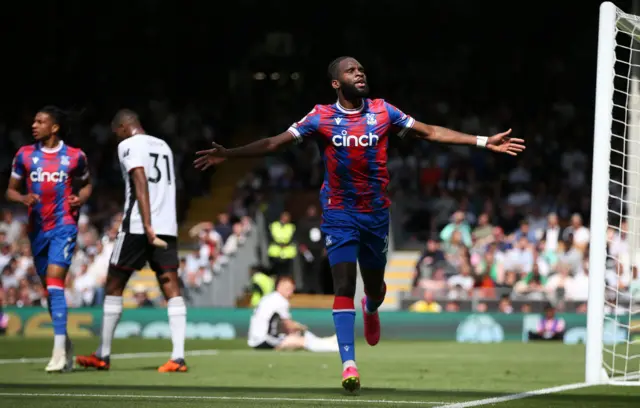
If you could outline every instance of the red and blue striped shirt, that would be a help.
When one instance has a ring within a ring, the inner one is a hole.
[[[415,123],[414,119],[382,99],[365,99],[358,109],[346,109],[338,103],[330,105],[316,105],[313,110],[298,122],[293,124],[288,130],[300,142],[307,137],[316,137],[323,143],[325,169],[324,182],[320,192],[323,209],[350,210],[358,212],[370,212],[387,208],[390,204],[387,188],[389,181],[387,165],[388,136],[391,130],[397,131],[401,138]]]
[[[72,187],[73,178],[79,178],[86,180],[89,176],[89,171],[86,156],[81,149],[68,146],[61,142],[54,148],[47,148],[38,143],[25,146],[19,149],[14,158],[12,168],[12,177],[18,179],[25,179],[28,193],[36,194],[41,198],[38,202],[29,208],[29,232],[34,233],[41,231],[48,231],[64,225],[76,225],[79,213],[69,205],[69,197],[73,194]]]

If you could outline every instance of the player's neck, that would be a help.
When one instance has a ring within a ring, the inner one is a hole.
[[[40,146],[44,148],[49,150],[53,150],[57,148],[62,144],[62,140],[61,140],[57,137],[50,137],[50,138],[40,141]]]
[[[130,134],[131,132],[130,136],[140,135],[144,135],[145,133],[144,129],[143,129],[140,127],[134,127],[136,128],[132,128]]]
[[[363,103],[364,103],[362,98],[358,98],[350,100],[344,99],[346,98],[339,97],[338,100],[339,105],[343,108],[347,110],[356,110],[362,107]]]

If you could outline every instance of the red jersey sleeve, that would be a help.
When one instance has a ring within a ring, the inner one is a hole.
[[[24,164],[24,149],[20,148],[16,154],[13,160],[11,172],[11,177],[18,179],[22,179],[25,175],[26,171]]]
[[[406,114],[399,109],[393,105],[385,101],[384,104],[386,110],[389,116],[390,121],[393,126],[401,128],[400,132],[398,134],[399,137],[404,137],[408,131],[408,130],[412,128],[415,122],[415,120],[410,116]]]
[[[78,157],[77,165],[75,171],[75,176],[83,180],[87,180],[90,175],[89,168],[86,155],[82,150],[79,150]]]
[[[303,141],[305,137],[313,136],[318,130],[320,123],[320,113],[317,104],[308,114],[299,121],[291,125],[288,130],[294,137],[298,143]]]

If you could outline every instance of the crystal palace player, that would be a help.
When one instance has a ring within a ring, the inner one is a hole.
[[[21,148],[14,158],[11,177],[7,193],[7,199],[28,205],[29,223],[29,235],[36,271],[46,285],[49,309],[52,319],[54,334],[54,345],[52,358],[46,368],[47,372],[70,371],[73,367],[73,355],[70,342],[67,336],[67,306],[64,293],[65,279],[75,249],[79,209],[88,199],[92,191],[86,157],[82,150],[65,145],[59,137],[61,130],[67,123],[63,123],[68,117],[66,113],[55,107],[49,106],[42,109],[36,114],[32,128],[36,143]],[[73,191],[73,179],[80,179],[82,184],[76,195]],[[20,193],[22,181],[26,183],[26,196]]]
[[[254,156],[268,154],[289,143],[315,137],[324,143],[325,180],[321,190],[321,199],[323,206],[323,222],[322,229],[326,236],[326,245],[332,272],[335,294],[333,317],[343,365],[343,388],[355,392],[360,386],[359,375],[355,364],[354,337],[355,308],[354,301],[357,273],[356,261],[360,265],[366,296],[362,302],[365,338],[370,345],[376,345],[380,337],[380,323],[377,310],[384,300],[386,289],[384,281],[389,225],[389,198],[386,190],[389,180],[387,165],[388,134],[395,129],[401,137],[408,133],[429,141],[458,144],[476,145],[493,151],[515,155],[524,149],[523,140],[509,138],[509,131],[489,137],[468,135],[444,128],[425,124],[417,121],[382,99],[367,99],[368,87],[365,72],[359,62],[350,57],[340,57],[329,65],[331,84],[338,94],[338,101],[331,105],[316,105],[309,114],[280,135],[260,140],[231,150],[215,144],[212,149],[201,151],[194,163],[197,168],[204,169],[227,158]]]

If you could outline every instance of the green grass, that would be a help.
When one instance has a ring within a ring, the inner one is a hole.
[[[208,341],[195,340],[187,342],[187,350],[219,349],[217,355],[186,357],[190,372],[175,374],[158,374],[155,369],[169,357],[153,357],[113,360],[111,370],[107,372],[86,371],[81,369],[65,374],[47,374],[43,371],[46,363],[0,363],[0,406],[13,407],[123,407],[148,408],[161,406],[166,408],[201,407],[403,407],[419,406],[434,407],[460,402],[490,398],[584,381],[584,347],[555,344],[532,344],[510,343],[483,345],[429,342],[384,342],[373,348],[358,343],[357,356],[363,387],[358,397],[344,394],[340,387],[341,366],[337,355],[302,352],[286,353],[247,350],[244,341]],[[567,392],[500,403],[495,406],[522,408],[545,407],[562,408],[576,407],[607,408],[640,406],[640,387],[590,387]],[[51,339],[0,339],[0,359],[47,357],[50,353]],[[170,350],[170,341],[129,339],[115,341],[113,353],[161,352]],[[96,340],[77,340],[75,353],[90,353],[96,346]]]

